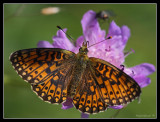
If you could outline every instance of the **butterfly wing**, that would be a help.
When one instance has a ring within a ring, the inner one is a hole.
[[[52,103],[60,103],[66,100],[67,91],[66,88],[68,80],[67,80],[69,76],[69,72],[72,67],[74,63],[74,59],[75,55],[73,52],[61,49],[55,48],[34,48],[32,49],[19,50],[11,54],[10,59],[11,62],[14,68],[21,77],[32,85],[32,89],[36,92],[38,96],[40,96],[43,100],[48,101]]]
[[[129,103],[130,102],[136,98],[140,96],[141,91],[140,87],[136,82],[136,81],[121,70],[117,68],[111,64],[103,60],[92,57],[90,59],[91,68],[93,73],[96,78],[95,83],[96,81],[96,84],[100,89],[101,94],[103,99],[104,99],[105,103],[109,105],[110,106],[120,105]]]
[[[84,112],[89,114],[101,112],[99,111],[105,111],[108,105],[106,104],[105,103],[101,97],[100,90],[98,86],[96,85],[94,81],[96,80],[96,79],[92,73],[90,67],[90,65],[88,64],[86,69],[84,73],[83,74],[82,78],[79,85],[76,90],[76,93],[73,98],[73,103],[77,109],[84,113]]]

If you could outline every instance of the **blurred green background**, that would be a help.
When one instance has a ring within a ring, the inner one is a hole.
[[[93,10],[97,12],[108,9],[113,11],[118,16],[112,18],[119,26],[126,25],[130,28],[131,32],[131,36],[128,41],[125,51],[130,50],[131,47],[136,51],[126,58],[125,63],[128,67],[131,67],[145,62],[153,64],[156,68],[156,4],[4,4],[4,118],[80,118],[80,112],[74,108],[66,110],[62,110],[60,105],[55,105],[47,103],[38,98],[38,96],[31,90],[31,86],[20,78],[17,74],[12,67],[11,63],[9,61],[9,57],[12,52],[22,49],[31,48],[36,48],[39,40],[46,40],[51,43],[53,42],[52,37],[56,34],[57,30],[56,26],[59,25],[63,28],[68,28],[68,34],[72,36],[76,40],[82,33],[81,21],[83,14],[89,10]],[[125,108],[120,111],[116,118],[156,118],[156,72],[149,76],[151,79],[151,84],[148,86],[142,89],[141,100],[140,105],[136,100],[131,103]],[[94,115],[90,115],[89,118],[109,118],[114,115],[118,111],[113,109],[108,109],[107,111],[99,113]],[[47,7],[60,7],[60,12],[56,14],[52,15],[44,15],[40,14],[41,9]],[[108,31],[109,22],[101,20],[100,23],[101,28]]]

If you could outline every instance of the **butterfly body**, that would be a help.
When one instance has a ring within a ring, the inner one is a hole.
[[[57,103],[59,104],[63,102],[68,98],[73,98],[73,103],[77,109],[83,112],[91,114],[106,110],[109,106],[113,106],[126,104],[130,102],[136,98],[140,96],[141,90],[138,84],[129,76],[121,70],[109,63],[103,60],[92,57],[87,56],[88,51],[87,47],[87,43],[83,43],[82,47],[80,47],[79,51],[80,52],[76,54],[70,51],[62,49],[56,48],[39,48],[20,50],[15,52],[10,55],[10,60],[14,68],[17,72],[23,79],[31,84],[33,91],[35,91],[37,95],[45,101],[52,103]]]
[[[80,86],[82,79],[82,77],[86,68],[87,64],[87,63],[89,60],[88,55],[87,57],[87,53],[88,51],[86,46],[88,45],[83,44],[83,45],[79,50],[79,54],[78,52],[75,56],[75,63],[72,69],[71,68],[71,72],[70,76],[72,76],[68,82],[67,89],[67,96],[71,98],[74,98],[72,97],[76,94],[76,90],[78,86]]]
[[[86,65],[87,59],[86,61],[84,57],[80,57],[78,58],[77,59],[77,60],[74,67],[73,67],[71,75],[72,77],[68,85],[67,91],[68,93],[68,97],[72,97],[71,98],[76,94],[76,89],[82,80],[82,78],[84,71],[86,68],[87,63]]]

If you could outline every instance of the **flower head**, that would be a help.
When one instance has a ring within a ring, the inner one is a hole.
[[[76,40],[76,44],[75,46],[70,42],[66,36],[66,34],[60,30],[58,30],[57,35],[52,37],[54,41],[51,45],[48,41],[41,41],[38,43],[38,47],[41,47],[60,48],[72,51],[76,53],[78,53],[79,48],[79,44],[81,46],[84,41],[85,40],[89,41],[89,45],[91,45],[106,39],[106,37],[112,36],[112,39],[107,40],[100,43],[89,48],[88,56],[90,57],[94,57],[102,59],[109,62],[119,68],[121,68],[121,65],[124,63],[125,59],[128,55],[125,55],[123,51],[131,34],[130,33],[130,29],[126,26],[119,27],[114,21],[111,22],[109,28],[107,36],[105,30],[101,30],[101,29],[98,22],[96,18],[96,14],[94,11],[90,10],[89,11],[85,13],[81,21],[83,32],[83,36],[81,36]],[[146,77],[156,71],[154,65],[147,63],[143,63],[129,68],[125,67],[123,71],[133,78],[139,85],[142,88],[150,84],[151,82],[150,78]],[[67,109],[73,107],[71,98],[68,98],[62,105],[62,109]],[[123,104],[118,106],[113,106],[109,108],[118,109],[119,109],[123,108]],[[82,113],[81,117],[87,117],[89,116],[83,113]],[[67,29],[63,29],[63,31],[67,32]]]

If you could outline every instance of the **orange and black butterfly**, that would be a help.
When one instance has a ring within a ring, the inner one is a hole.
[[[123,105],[128,103],[140,96],[141,91],[140,87],[136,82],[136,81],[129,76],[120,69],[109,63],[103,60],[96,58],[87,56],[88,49],[87,48],[88,44],[84,41],[82,46],[77,54],[67,50],[56,48],[37,48],[20,50],[15,52],[11,54],[10,59],[13,66],[16,71],[23,79],[31,84],[33,91],[40,97],[45,101],[52,103],[57,103],[59,104],[63,102],[68,98],[72,98],[74,106],[82,112],[89,113],[89,114],[96,113],[106,110],[109,106]]]

